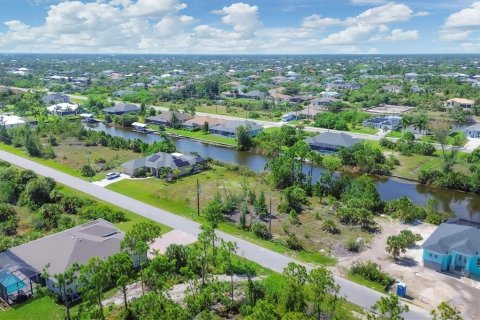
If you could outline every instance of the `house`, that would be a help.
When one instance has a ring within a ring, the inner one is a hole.
[[[358,143],[360,143],[364,140],[355,138],[349,135],[344,133],[330,132],[326,132],[304,140],[310,145],[311,149],[321,152],[334,152],[338,151],[342,147],[349,148]]]
[[[246,126],[248,133],[248,135],[252,137],[256,136],[263,131],[263,127],[256,124],[256,123],[248,121],[228,121],[221,124],[214,125],[209,128],[210,133],[230,137],[235,137],[237,128],[241,126]]]
[[[480,225],[465,221],[466,220],[456,219],[441,224],[422,245],[423,251],[423,266],[437,271],[458,273],[464,276],[480,279]]]
[[[17,127],[24,125],[25,125],[26,122],[21,118],[17,116],[11,115],[6,115],[0,114],[0,127],[6,128],[7,129]]]
[[[203,126],[206,123],[204,122],[208,123],[209,127],[227,122],[229,120],[206,116],[200,116],[196,115],[194,118],[186,121],[182,124],[182,127],[186,129],[194,130],[195,128],[199,128]]]
[[[50,105],[62,103],[70,103],[70,97],[66,95],[58,93],[47,93],[42,99],[45,103]]]
[[[178,112],[179,111],[164,111],[160,114],[155,116],[150,116],[146,118],[146,122],[149,124],[162,125],[167,126],[171,126],[172,124],[172,118],[176,117],[178,125],[179,124],[183,124],[185,121],[193,119],[193,118],[190,114]]]
[[[135,94],[135,91],[129,90],[117,90],[119,91],[115,91],[112,95],[115,97],[120,98],[125,96],[126,95],[131,95]]]
[[[12,248],[0,254],[0,292],[1,298],[11,304],[15,303],[20,295],[32,296],[34,288],[34,284],[44,282],[49,290],[60,295],[58,287],[53,275],[63,273],[75,263],[86,264],[91,257],[97,257],[105,259],[114,254],[120,252],[120,243],[124,237],[124,233],[108,222],[102,219],[98,219],[51,235],[46,236]],[[53,276],[43,280],[43,270],[48,266],[48,273]],[[72,294],[75,295],[75,284],[72,289]]]
[[[75,114],[79,111],[80,111],[79,107],[77,104],[65,103],[57,103],[46,108],[49,113],[61,116]]]
[[[444,102],[444,106],[447,108],[459,107],[463,109],[464,110],[469,110],[473,108],[475,103],[475,101],[473,100],[461,98],[452,98],[454,99],[450,99]]]
[[[138,175],[141,170],[151,173],[152,176],[159,177],[164,177],[171,178],[196,172],[203,169],[206,163],[206,160],[199,156],[190,155],[186,155],[179,153],[173,153],[171,154],[163,152],[159,152],[152,155],[138,159],[132,160],[122,164],[123,172],[133,177]]]
[[[282,118],[281,116],[282,122],[288,122],[293,121],[298,119],[298,117],[296,113],[295,112],[291,112],[287,114],[282,116]]]
[[[404,79],[406,80],[404,81],[416,81],[418,77],[418,74],[416,73],[410,72],[412,73],[405,73]]]
[[[310,101],[310,104],[313,106],[317,107],[324,106],[328,106],[340,101],[342,100],[331,97],[323,97],[321,98],[317,98]]]
[[[400,128],[401,126],[401,117],[397,116],[385,116],[381,117],[376,117],[368,119],[362,122],[363,127],[371,127],[380,130],[396,130]]]
[[[470,126],[464,129],[465,134],[469,137],[472,138],[480,138],[480,123],[476,123],[476,124]]]
[[[127,113],[131,113],[138,112],[140,108],[136,105],[132,104],[121,103],[117,103],[112,107],[111,107],[103,109],[103,112],[113,115],[121,115]]]
[[[238,93],[238,97],[240,98],[253,99],[261,100],[266,98],[266,93],[256,90],[252,91],[250,91],[245,93],[241,92]]]
[[[425,91],[426,90],[416,85],[414,87],[413,85],[410,89],[410,92],[413,93],[424,93]]]
[[[382,87],[382,90],[386,92],[398,94],[402,92],[402,87],[397,85],[387,85]]]

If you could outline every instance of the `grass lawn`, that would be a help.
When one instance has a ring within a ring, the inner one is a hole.
[[[34,320],[38,319],[59,320],[63,320],[65,316],[65,308],[61,305],[54,302],[52,298],[48,297],[44,297],[36,299],[30,300],[22,304],[16,306],[5,311],[0,311],[0,319],[5,320]]]
[[[80,172],[73,168],[66,165],[60,163],[54,159],[45,159],[34,157],[29,156],[25,150],[16,148],[10,145],[7,145],[3,143],[0,143],[0,149],[22,157],[41,164],[63,172],[73,176],[81,178],[88,181],[88,178],[81,176]]]
[[[442,170],[444,163],[444,161],[440,150],[437,150],[434,156],[430,156],[416,155],[407,156],[395,153],[395,157],[400,161],[400,165],[395,168],[393,172],[394,176],[403,177],[409,179],[418,179],[418,173],[422,170]],[[468,173],[470,164],[466,162],[464,154],[458,154],[457,162],[454,166],[454,170],[465,173]]]
[[[385,293],[385,286],[382,285],[378,283],[363,279],[363,278],[357,275],[355,275],[349,272],[346,276],[346,279],[350,280],[359,284],[377,291],[383,293]]]
[[[462,132],[452,132],[447,139],[447,145],[454,145],[456,141],[458,141],[460,146],[464,146],[468,141],[465,134]],[[420,140],[423,141],[431,143],[438,143],[438,142],[434,135],[427,135],[421,137]]]
[[[403,134],[401,133],[403,132],[397,131],[392,131],[388,132],[385,136],[387,137],[396,138],[401,138]]]
[[[368,134],[373,135],[377,133],[378,131],[377,129],[373,128],[360,126],[356,126],[354,129],[351,124],[348,124],[348,128],[350,132],[357,133]]]
[[[169,133],[180,135],[186,137],[193,138],[210,142],[219,143],[228,145],[233,146],[237,146],[236,139],[219,135],[211,134],[206,134],[202,131],[193,131],[178,129],[166,128],[166,132]]]
[[[236,107],[228,107],[221,105],[204,105],[200,106],[197,106],[196,109],[197,112],[213,114],[224,115],[241,118],[246,119],[250,118],[251,114],[250,111],[247,111],[242,108]],[[261,120],[272,121],[278,121],[281,119],[273,117],[271,113],[259,111],[254,112],[259,116],[255,119]]]

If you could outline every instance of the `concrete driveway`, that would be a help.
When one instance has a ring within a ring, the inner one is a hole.
[[[113,183],[126,179],[130,178],[128,175],[121,173],[119,177],[112,179],[108,179],[106,178],[102,180],[93,182],[92,183],[96,185],[101,187],[105,187]]]

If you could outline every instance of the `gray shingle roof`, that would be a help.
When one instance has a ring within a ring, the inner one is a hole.
[[[256,124],[256,123],[248,121],[227,121],[227,122],[215,125],[210,127],[210,130],[220,131],[223,132],[236,133],[236,129],[241,126],[249,126],[251,131],[255,131],[264,128],[261,126]]]
[[[40,272],[49,264],[48,272],[52,275],[66,271],[73,263],[85,264],[90,258],[96,256],[102,258],[106,258],[120,251],[120,243],[124,236],[124,233],[108,222],[102,219],[98,219],[75,227],[70,229],[53,234],[9,249],[10,252]]]
[[[120,103],[116,103],[115,106],[107,108],[106,108],[102,111],[111,113],[120,112],[125,112],[123,113],[130,112],[135,112],[139,110],[139,108],[137,105],[131,104]]]
[[[450,250],[466,255],[471,255],[469,256],[477,255],[480,251],[480,229],[475,226],[460,224],[456,221],[451,221],[453,222],[442,223],[423,244],[422,248],[436,253],[445,254]]]
[[[347,134],[343,133],[329,132],[324,133],[320,134],[305,140],[308,144],[317,146],[322,147],[344,147],[348,148],[351,147],[357,143],[361,142],[364,140],[354,138]]]

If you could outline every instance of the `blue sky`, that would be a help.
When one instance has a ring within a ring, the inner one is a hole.
[[[281,0],[234,1],[216,0],[89,0],[77,1],[43,0],[0,0],[0,52],[55,52],[156,53],[386,53],[480,53],[480,0],[395,1],[373,0]]]

